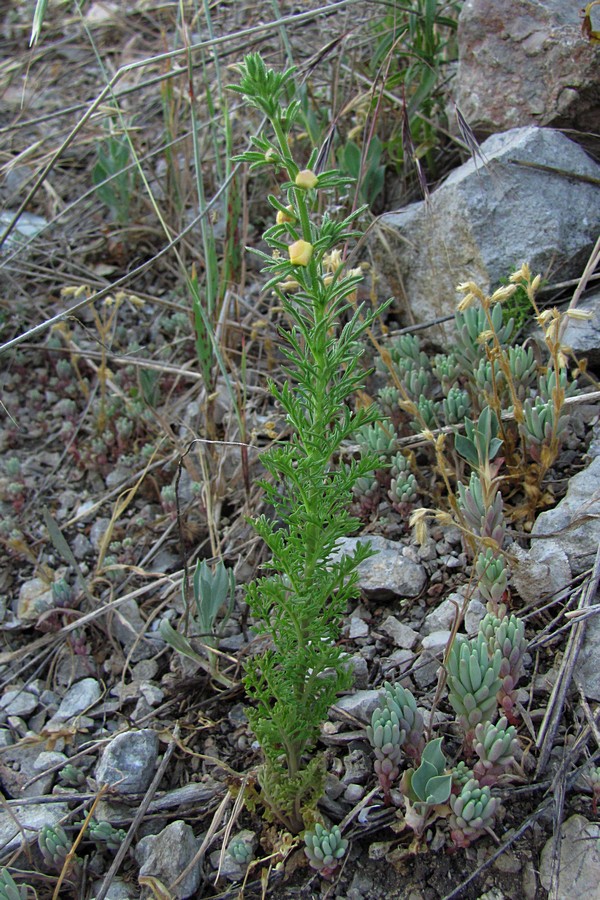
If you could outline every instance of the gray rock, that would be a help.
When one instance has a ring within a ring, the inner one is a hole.
[[[425,586],[427,578],[425,570],[421,565],[403,556],[403,545],[378,536],[373,537],[347,538],[341,542],[332,559],[338,558],[343,553],[351,556],[359,543],[370,543],[373,549],[377,551],[376,555],[366,560],[358,566],[359,585],[362,592],[371,599],[384,601],[400,597],[414,597],[419,595]]]
[[[100,684],[95,678],[86,678],[72,685],[65,695],[57,711],[52,718],[52,723],[65,722],[82,714],[95,704],[100,698],[102,691]]]
[[[578,304],[577,310],[589,314],[590,318],[586,319],[572,318],[567,317],[567,323],[562,335],[562,342],[572,349],[579,358],[586,357],[591,368],[598,368],[600,364],[600,292],[596,292]]]
[[[381,625],[379,630],[389,636],[393,641],[397,647],[409,650],[413,648],[419,639],[418,633],[408,626],[402,623],[395,616],[388,616]]]
[[[362,690],[346,696],[339,698],[336,702],[335,706],[330,709],[330,716],[335,719],[345,721],[348,719],[342,713],[346,713],[366,723],[370,722],[373,711],[380,704],[380,692],[375,690]],[[336,711],[341,710],[342,714]]]
[[[119,877],[115,877],[112,881],[105,896],[105,900],[130,900],[138,895],[134,888]],[[97,892],[102,886],[104,879],[99,879],[93,886],[93,890]],[[95,896],[91,900],[95,900]]]
[[[15,820],[19,822],[28,840],[34,841],[37,834],[45,825],[54,826],[69,814],[69,806],[64,802],[24,805],[10,805],[10,815],[5,808],[0,808],[0,846],[3,854],[8,855],[21,846],[22,838],[22,833],[16,825]]]
[[[586,897],[592,899],[598,896],[598,886],[600,882],[600,825],[590,822],[582,815],[573,815],[561,825],[562,842],[560,849],[560,858],[557,890],[552,895],[555,900],[573,900]],[[550,876],[552,865],[553,838],[547,841],[542,851],[540,863],[540,882],[547,892],[550,888]]]
[[[29,779],[35,776],[40,776],[28,787],[23,790],[22,796],[27,797],[33,797],[48,794],[50,793],[55,782],[57,775],[57,771],[47,772],[59,763],[65,765],[68,761],[68,757],[63,753],[56,751],[42,751],[35,760],[30,760],[26,757],[21,767],[21,772],[26,775]]]
[[[135,851],[136,860],[141,865],[139,875],[156,877],[169,888],[192,861],[199,848],[199,842],[194,835],[192,827],[179,819],[169,825],[156,835],[148,835],[140,840]],[[183,900],[194,895],[199,887],[201,871],[201,863],[199,859],[187,875],[171,890],[176,898]]]
[[[470,599],[467,609],[465,613],[464,624],[465,629],[468,635],[476,635],[479,629],[479,625],[487,613],[486,604],[479,596],[475,595]]]
[[[571,569],[567,555],[557,540],[548,540],[544,539],[531,541],[531,549],[527,551],[515,543],[511,546],[510,551],[513,558],[511,579],[511,583],[526,604],[537,602],[543,595],[553,595],[564,589],[571,581]]]
[[[94,521],[90,529],[89,539],[94,549],[99,550],[105,537],[107,531],[110,526],[110,519],[102,516]]]
[[[600,615],[596,614],[586,619],[584,639],[576,663],[574,673],[576,683],[580,683],[584,695],[590,700],[600,700],[600,667],[598,663],[600,656]]]
[[[356,784],[363,785],[369,781],[373,772],[373,767],[371,758],[362,750],[357,748],[353,750],[345,757],[343,761],[345,772],[341,779],[343,785]]]
[[[416,658],[415,652],[405,649],[398,649],[388,656],[380,660],[381,670],[382,675],[385,679],[392,680],[396,680],[407,674],[412,667]]]
[[[359,654],[358,654],[348,659],[348,668],[352,671],[354,687],[358,689],[363,689],[367,687],[369,678],[368,664],[365,658]]]
[[[26,690],[16,689],[5,692],[0,700],[0,718],[3,722],[7,716],[12,715],[27,717],[33,713],[37,707],[39,702],[39,698]]]
[[[350,620],[348,632],[348,637],[351,639],[363,638],[369,636],[369,625],[361,618],[357,616],[353,616]]]
[[[441,656],[444,652],[448,644],[452,632],[448,630],[439,630],[431,633],[423,638],[422,643],[423,650],[433,655]]]
[[[128,654],[131,650],[131,660],[135,662],[155,655],[158,645],[144,637],[146,629],[146,624],[140,613],[138,605],[134,599],[129,599],[122,603],[115,609],[112,622],[112,632]]]
[[[54,608],[55,604],[51,588],[45,580],[36,577],[25,582],[20,587],[16,612],[18,619],[28,621],[35,620],[43,613]]]
[[[108,784],[113,786],[118,793],[141,793],[147,789],[153,777],[158,754],[158,736],[153,730],[144,729],[139,731],[125,732],[116,736],[106,747],[97,765],[95,775],[98,784]]]
[[[487,165],[471,160],[452,172],[443,185],[433,192],[428,202],[417,203],[383,217],[384,224],[398,233],[397,252],[383,251],[373,238],[373,252],[381,273],[395,283],[400,276],[416,322],[430,321],[438,316],[454,313],[457,299],[456,285],[474,279],[485,291],[496,286],[512,267],[528,261],[534,273],[551,270],[558,279],[578,276],[594,244],[600,227],[600,207],[597,187],[571,178],[517,163],[544,165],[582,176],[600,177],[600,168],[581,147],[557,131],[529,126],[494,135],[481,146]],[[453,338],[453,324],[444,331],[446,338]]]
[[[532,535],[541,534],[550,535],[566,555],[573,574],[580,574],[593,565],[600,541],[600,457],[595,457],[587,468],[578,473],[570,479],[566,495],[556,507],[539,515],[532,530]],[[533,543],[543,543],[542,539]]]
[[[349,803],[354,804],[358,803],[363,797],[365,793],[365,788],[358,784],[349,783],[344,793],[344,800]]]
[[[456,596],[456,602],[452,602],[450,597],[441,602],[434,610],[426,616],[421,631],[422,635],[428,635],[441,630],[450,630],[453,626],[463,602],[463,596]]]
[[[600,131],[600,83],[598,79],[600,49],[581,34],[580,4],[556,0],[465,0],[458,23],[459,62],[455,85],[456,102],[469,123],[476,131],[490,133],[529,124],[546,125],[553,124],[589,132]]]

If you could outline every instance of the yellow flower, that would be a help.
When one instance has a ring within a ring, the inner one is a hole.
[[[305,189],[311,189],[316,187],[318,183],[318,177],[311,169],[306,169],[298,172],[298,173],[295,179],[295,184],[299,187]]]
[[[313,244],[303,240],[298,240],[289,246],[288,249],[290,260],[293,265],[306,266],[309,264],[313,253]]]
[[[295,218],[293,207],[291,205],[287,207],[288,212],[286,213],[280,210],[277,212],[276,219],[276,224],[282,224],[292,222],[296,219]]]

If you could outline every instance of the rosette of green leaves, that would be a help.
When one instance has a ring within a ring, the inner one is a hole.
[[[63,869],[68,855],[72,848],[72,842],[61,825],[57,824],[53,826],[44,825],[38,834],[38,845],[44,859],[48,866],[59,871]],[[77,857],[73,857],[71,865],[76,868],[80,863],[80,861]]]
[[[434,356],[432,364],[432,370],[441,385],[443,394],[446,397],[451,389],[455,387],[461,372],[461,368],[455,354],[452,352],[448,354],[438,354]]]
[[[507,345],[510,340],[514,330],[514,320],[510,319],[505,325],[502,321],[503,317],[501,304],[497,303],[489,308],[489,320],[485,310],[480,304],[475,304],[462,311],[456,311],[455,315],[456,331],[456,345],[454,349],[455,356],[461,365],[464,374],[470,378],[478,361],[486,355],[485,347],[490,345],[492,338],[482,341],[479,336],[494,331],[500,345]]]
[[[497,610],[505,598],[508,582],[508,573],[504,557],[495,553],[493,549],[489,547],[478,554],[475,564],[475,569],[479,591],[485,600],[493,609]]]
[[[495,541],[500,549],[503,545],[505,534],[504,505],[500,491],[496,492],[491,502],[487,501],[485,494],[482,480],[476,472],[472,472],[468,487],[460,482],[458,484],[458,502],[468,528],[475,534],[483,538],[489,538]]]
[[[394,337],[390,343],[390,353],[392,360],[397,366],[409,368],[415,367],[427,369],[429,366],[429,358],[425,352],[421,350],[419,338],[413,334],[405,334]],[[406,366],[407,362],[411,365]]]
[[[241,838],[236,838],[231,841],[228,847],[228,854],[241,866],[247,866],[254,858],[254,852],[252,842]]]
[[[480,634],[484,636],[491,653],[501,652],[501,664],[499,674],[501,682],[498,692],[497,700],[502,711],[512,721],[514,717],[514,707],[517,695],[517,685],[523,673],[523,660],[527,645],[524,622],[513,614],[500,618],[489,612],[480,623]]]
[[[416,413],[415,420],[410,423],[410,428],[418,434],[423,428],[434,429],[439,426],[438,415],[440,403],[431,398],[421,394],[416,403]]]
[[[475,639],[467,640],[460,636],[456,637],[451,647],[446,664],[448,693],[448,698],[457,716],[457,720],[464,732],[467,744],[471,742],[475,727],[482,722],[491,721],[495,718],[497,706],[496,696],[501,686],[500,671],[502,656],[499,648],[490,654],[485,636],[480,633]]]
[[[448,425],[461,423],[469,413],[471,409],[471,401],[468,391],[455,385],[449,389],[446,396],[442,402],[442,407],[445,420]]]
[[[81,788],[86,785],[87,779],[84,771],[80,768],[68,762],[58,773],[60,779],[70,787]]]
[[[98,848],[102,849],[105,847],[110,850],[117,851],[127,835],[124,829],[116,829],[109,821],[98,821],[92,818],[88,824],[88,832],[90,837],[96,844]]]
[[[436,815],[435,807],[441,806],[447,803],[452,789],[452,773],[445,773],[446,759],[441,749],[442,737],[429,742],[425,747],[422,754],[421,763],[417,769],[409,769],[404,772],[401,783],[401,788],[406,804],[405,821],[417,834],[421,834],[432,817]]]
[[[403,752],[408,756],[414,759],[420,759],[425,744],[423,715],[417,706],[413,693],[399,683],[393,684],[385,682],[382,698],[386,706],[397,715],[401,730],[404,731]]]
[[[26,885],[18,886],[7,868],[0,869],[0,900],[27,900],[29,887]]]
[[[376,454],[382,464],[388,465],[390,459],[398,450],[398,442],[397,437],[393,429],[388,426],[386,422],[376,422],[357,429],[355,437],[364,454]]]
[[[481,786],[477,780],[473,778],[464,785],[459,794],[450,796],[451,814],[449,820],[452,838],[457,847],[466,847],[482,834],[492,824],[498,805],[497,799],[492,797],[489,786]]]
[[[333,873],[346,852],[349,843],[347,839],[343,838],[339,826],[335,825],[328,829],[318,822],[311,831],[306,831],[304,837],[306,854],[312,867],[318,870],[323,876],[328,877]]]
[[[479,759],[473,768],[473,774],[482,786],[486,785],[491,786],[497,783],[500,777],[506,773],[514,763],[519,749],[519,744],[516,730],[514,726],[509,726],[507,718],[503,716],[495,725],[488,721],[476,726],[475,730],[474,749]]]
[[[399,715],[387,706],[375,708],[372,715],[371,723],[366,729],[368,739],[375,753],[374,769],[379,779],[387,803],[389,802],[391,786],[399,775],[399,763],[402,753],[402,746],[406,737],[406,733],[400,726]]]

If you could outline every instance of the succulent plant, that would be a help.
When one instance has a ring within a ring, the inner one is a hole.
[[[385,386],[378,391],[378,402],[383,414],[387,418],[392,418],[398,411],[398,403],[400,396],[398,388],[391,386]]]
[[[500,652],[501,656],[501,664],[499,674],[501,681],[497,699],[502,712],[508,717],[509,721],[515,721],[514,708],[517,694],[516,687],[523,673],[523,659],[527,645],[524,633],[524,622],[513,614],[500,618],[489,612],[480,623],[480,634],[484,636],[491,653]]]
[[[72,842],[61,825],[58,824],[53,826],[45,825],[42,827],[38,835],[38,845],[44,859],[48,866],[59,871],[63,869],[67,857],[72,847]],[[80,861],[77,857],[73,857],[70,867],[75,868],[79,866]]]
[[[507,718],[503,715],[495,725],[490,722],[481,723],[475,727],[474,749],[479,759],[473,768],[473,774],[481,786],[493,786],[506,771],[514,764],[519,748],[519,744],[516,730],[514,726],[509,726]]]
[[[536,378],[537,370],[537,364],[531,347],[525,347],[519,345],[507,347],[507,359],[512,379],[520,399],[522,400],[526,397],[526,392],[533,384]]]
[[[380,485],[377,479],[374,475],[366,475],[358,478],[353,487],[353,496],[357,504],[360,504],[360,510],[363,515],[367,515],[376,510],[379,504],[381,491]]]
[[[345,854],[349,841],[342,837],[339,826],[335,825],[328,829],[318,822],[312,831],[306,831],[304,837],[306,846],[305,851],[312,867],[318,870],[325,877],[330,877]]]
[[[467,640],[459,636],[455,639],[449,652],[446,666],[448,675],[447,680],[449,701],[456,713],[458,721],[464,732],[467,745],[471,743],[475,728],[480,722],[491,721],[496,717],[497,702],[496,697],[502,683],[499,675],[502,658],[500,650],[496,649],[493,653],[489,652],[486,638],[480,633],[477,638]]]
[[[382,461],[387,462],[391,456],[397,452],[398,448],[398,444],[396,436],[392,428],[386,427],[386,423],[378,423],[363,426],[359,428],[356,434],[357,440],[365,452],[371,454],[377,454]]]
[[[471,407],[471,401],[468,391],[455,385],[450,387],[442,403],[442,407],[446,424],[457,424],[463,420],[469,414]]]
[[[411,428],[417,433],[422,430],[422,421],[427,428],[433,429],[438,427],[437,416],[440,404],[431,398],[421,394],[418,399],[416,404],[417,420],[411,423]]]
[[[402,473],[391,479],[388,496],[393,505],[412,503],[417,499],[418,493],[418,484],[414,475],[410,472],[406,473]]]
[[[487,503],[484,494],[481,478],[476,472],[472,472],[468,487],[458,482],[458,502],[464,516],[465,522],[472,532],[484,538],[490,538],[496,542],[500,549],[503,545],[505,534],[505,526],[502,495],[498,490],[491,503]]]
[[[228,854],[241,866],[247,866],[254,858],[254,853],[251,842],[237,838],[231,841],[228,847]]]
[[[399,683],[393,684],[385,681],[383,697],[386,706],[397,715],[401,729],[405,734],[402,750],[405,754],[414,759],[420,759],[425,744],[424,733],[424,722],[422,713],[418,708],[413,694]]]
[[[18,886],[7,868],[0,869],[0,900],[26,900],[28,893],[28,885]]]
[[[489,547],[479,553],[475,562],[475,571],[478,581],[478,587],[482,596],[487,603],[489,608],[497,612],[506,596],[508,577],[507,567],[503,556],[496,554],[493,549]]]
[[[488,786],[481,787],[477,779],[473,778],[464,785],[459,794],[450,797],[451,814],[449,820],[452,838],[457,847],[467,847],[475,838],[479,837],[492,822],[498,807],[498,801],[492,797]]]
[[[413,399],[417,400],[421,395],[425,395],[430,390],[431,384],[431,375],[428,368],[420,367],[414,368],[407,372],[402,379],[403,385],[408,395]]]
[[[84,786],[87,780],[84,771],[68,762],[58,773],[60,779],[69,786],[79,788]]]
[[[533,459],[537,461],[541,459],[541,446],[552,441],[553,436],[559,440],[564,433],[568,422],[568,415],[559,415],[557,419],[555,403],[552,399],[544,400],[539,396],[534,399],[528,398],[523,405],[524,420],[520,426],[523,437],[529,452]]]
[[[396,337],[391,341],[390,352],[393,362],[400,366],[404,363],[408,361],[418,367],[427,368],[429,364],[429,360],[427,354],[420,349],[420,342],[417,336],[412,334],[404,334]]]
[[[495,304],[489,311],[491,321],[487,318],[486,310],[480,305],[473,305],[464,310],[455,312],[456,334],[456,344],[454,352],[466,375],[471,376],[474,364],[485,355],[485,347],[489,342],[480,340],[480,335],[494,331],[500,344],[504,345],[508,344],[514,329],[514,323],[512,319],[503,325],[501,304]]]
[[[473,772],[464,761],[459,760],[452,771],[452,779],[454,785],[458,786],[459,790],[470,780],[473,778]]]
[[[100,847],[105,847],[116,852],[127,835],[123,829],[116,829],[107,821],[103,821],[99,822],[92,818],[88,825],[88,830],[90,838]]]
[[[371,725],[367,726],[367,736],[376,756],[374,767],[384,793],[385,802],[390,803],[390,789],[399,774],[399,765],[402,745],[406,737],[406,732],[401,727],[397,713],[385,706],[376,708],[372,715]]]
[[[461,369],[455,354],[452,352],[449,354],[438,354],[433,358],[432,365],[432,370],[441,385],[444,396],[447,396],[451,388],[456,385],[460,375]]]

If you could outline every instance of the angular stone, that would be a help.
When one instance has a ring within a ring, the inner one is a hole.
[[[382,217],[385,225],[398,234],[397,252],[382,251],[373,236],[372,245],[376,263],[389,285],[382,284],[382,293],[400,278],[415,321],[428,322],[440,316],[454,313],[458,297],[455,286],[471,279],[485,290],[495,288],[512,267],[528,261],[534,274],[551,272],[558,281],[579,276],[600,231],[600,208],[597,185],[587,183],[577,176],[600,178],[600,168],[581,147],[556,130],[528,126],[493,135],[481,147],[486,163],[470,160],[455,170],[428,200]],[[453,340],[454,322],[440,330],[446,340]],[[540,164],[560,172],[539,169]]]
[[[408,626],[402,623],[394,616],[388,616],[384,622],[380,625],[379,630],[388,635],[393,641],[397,647],[409,650],[413,648],[419,639],[418,633]]]
[[[589,314],[590,318],[586,319],[567,318],[566,325],[562,335],[562,340],[564,344],[572,349],[579,358],[587,358],[589,366],[596,369],[600,366],[600,292],[595,292],[577,305],[576,309],[581,312]]]
[[[364,544],[370,543],[376,554],[363,562],[358,566],[359,587],[368,598],[383,601],[401,597],[414,597],[419,595],[425,586],[427,578],[425,568],[402,555],[403,545],[378,536],[373,537],[345,538],[332,556],[332,560],[338,558],[343,553],[351,556],[359,543]]]
[[[600,541],[600,457],[595,457],[587,468],[579,472],[570,479],[566,495],[554,509],[540,513],[532,530],[533,535],[539,534],[550,535],[567,556],[571,571],[575,575],[580,574],[593,565]],[[542,539],[534,543],[543,543]]]
[[[173,884],[192,861],[200,846],[191,826],[178,819],[169,825],[156,835],[149,835],[141,839],[136,848],[136,859],[141,865],[139,876],[149,876],[157,878],[168,888]],[[199,859],[188,873],[172,890],[173,895],[180,900],[196,895],[200,883],[201,863]]]
[[[581,815],[573,815],[561,825],[562,838],[558,871],[558,884],[556,892],[552,896],[557,900],[575,900],[575,898],[589,898],[598,897],[598,888],[600,878],[600,825],[589,821]],[[550,890],[550,875],[552,866],[553,840],[551,837],[543,847],[540,863],[540,882],[546,890]]]
[[[38,705],[40,699],[35,695],[26,690],[18,689],[6,691],[0,699],[0,718],[3,722],[7,716],[12,715],[20,716],[26,718],[34,712]]]
[[[92,707],[100,698],[102,691],[100,684],[95,678],[86,678],[72,685],[65,695],[57,711],[52,718],[52,722],[65,722],[80,715]]]
[[[371,718],[373,712],[380,702],[380,692],[376,690],[361,690],[349,695],[339,698],[330,710],[330,714],[331,718],[344,721],[348,719],[342,714],[346,713],[366,723],[370,722]]]
[[[0,809],[0,845],[4,854],[10,854],[21,846],[22,834],[15,822],[15,818],[24,830],[27,838],[33,840],[38,832],[46,825],[53,826],[69,814],[69,806],[64,802],[24,805],[10,805],[10,816],[6,809]]]
[[[95,777],[98,784],[110,784],[119,793],[142,793],[147,789],[152,780],[158,754],[158,736],[153,730],[144,729],[139,731],[125,732],[116,736],[105,749],[96,767]]]

